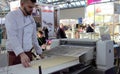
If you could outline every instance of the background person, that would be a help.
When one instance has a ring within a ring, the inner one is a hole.
[[[63,24],[61,23],[57,31],[57,35],[56,33],[58,39],[61,38],[67,38],[65,33]]]
[[[46,37],[45,39],[44,35],[42,31],[40,31],[37,33],[38,39],[37,37],[39,45],[41,46],[43,51],[46,49]]]
[[[94,32],[94,24],[90,24],[92,25],[88,25],[87,29],[86,27],[86,32],[89,33],[90,32]]]
[[[49,32],[47,27],[45,25],[43,28],[44,34],[46,39],[48,40],[49,36],[48,35]]]

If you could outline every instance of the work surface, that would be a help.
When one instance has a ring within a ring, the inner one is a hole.
[[[46,55],[45,59],[33,61],[31,63],[31,67],[27,68],[24,68],[21,64],[7,67],[1,68],[0,69],[0,74],[39,74],[39,68],[37,67],[41,66],[42,72],[42,74],[47,74],[55,72],[63,69],[68,68],[72,66],[76,65],[80,63],[79,60],[79,58],[78,57],[88,52],[89,51],[91,51],[88,49],[93,49],[93,47],[87,47],[71,46],[59,46],[57,47],[56,47],[48,51],[44,52],[45,57]]]
[[[63,56],[67,56],[78,57],[88,52],[89,51],[93,50],[95,48],[93,47],[78,46],[74,46],[70,45],[72,46],[68,45],[60,45],[62,46],[58,46],[54,48],[52,48],[52,49],[45,52],[44,53],[45,56],[52,56],[56,55]]]
[[[65,68],[79,64],[79,62],[78,58],[65,56],[55,56],[57,57],[52,57],[47,59],[39,60],[31,62],[31,67],[27,68],[24,68],[21,64],[7,67],[3,68],[0,68],[0,74],[39,74],[39,68],[37,67],[41,66],[42,70],[42,74],[46,74],[54,72]]]

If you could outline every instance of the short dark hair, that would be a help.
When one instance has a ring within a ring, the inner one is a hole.
[[[24,3],[28,1],[31,1],[32,3],[36,3],[36,0],[22,0],[19,2]]]
[[[42,35],[43,35],[43,32],[41,31],[38,32]]]

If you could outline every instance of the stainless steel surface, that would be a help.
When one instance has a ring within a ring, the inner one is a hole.
[[[72,46],[68,45],[62,45],[58,46],[54,48],[53,48],[50,50],[44,52],[44,55],[47,56],[58,55],[67,56],[71,56],[78,57],[88,52],[89,51],[94,49],[94,47],[88,47],[78,46],[74,46],[70,45]]]

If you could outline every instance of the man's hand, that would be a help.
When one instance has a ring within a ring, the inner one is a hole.
[[[24,53],[22,53],[19,55],[21,59],[21,63],[22,63],[24,67],[30,67],[30,63],[29,65],[30,61],[29,57]]]
[[[43,54],[41,54],[39,55],[41,59],[45,59],[44,58]]]
[[[46,49],[46,44],[44,44],[40,47],[43,49]]]

